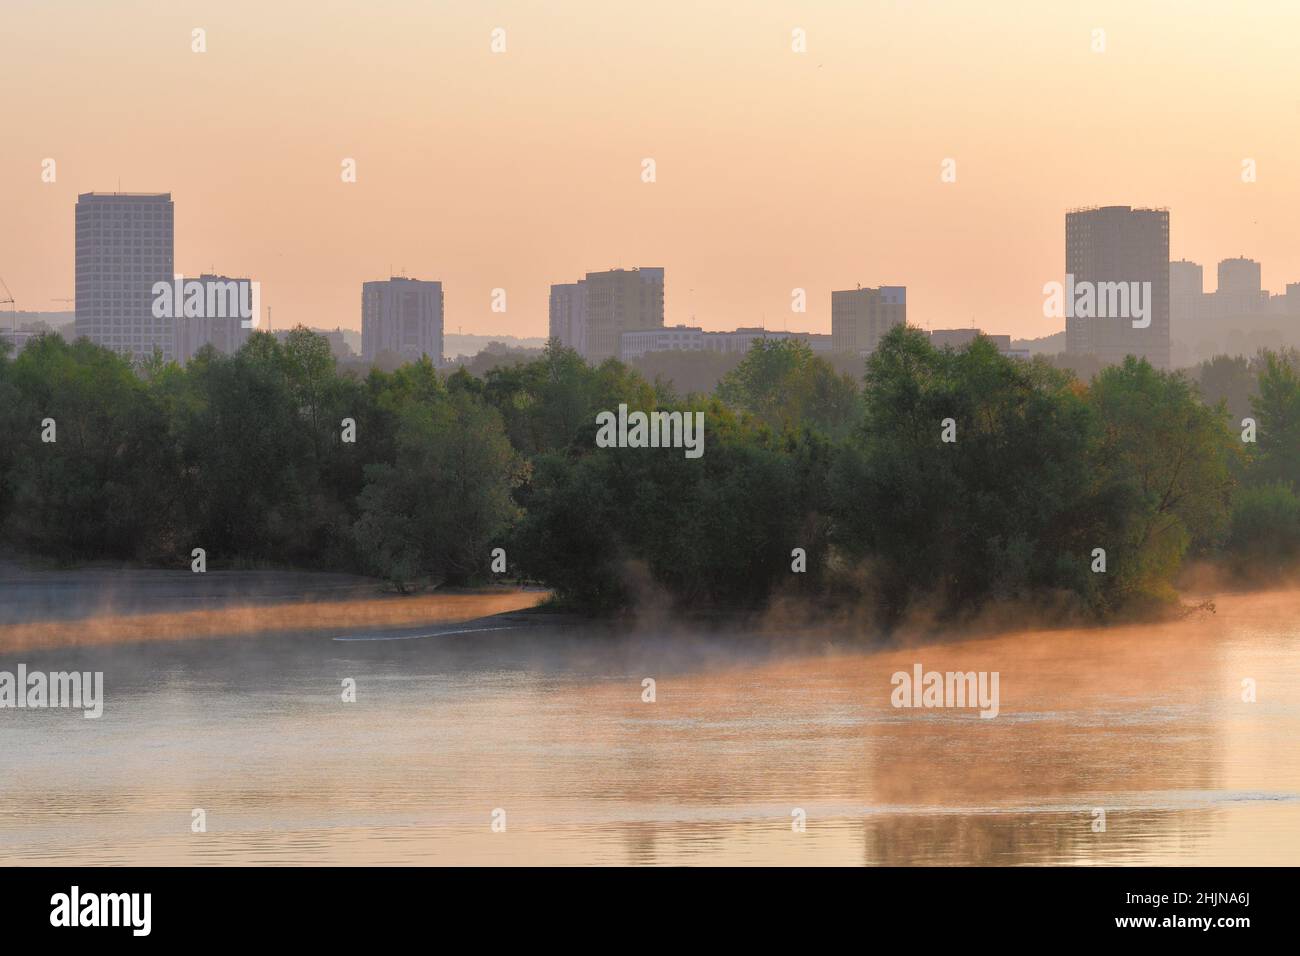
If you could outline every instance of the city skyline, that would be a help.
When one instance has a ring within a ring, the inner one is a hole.
[[[1059,222],[1070,208],[1120,203],[1173,209],[1170,257],[1209,263],[1240,254],[1265,264],[1264,287],[1277,292],[1300,278],[1300,250],[1286,232],[1300,210],[1300,189],[1284,175],[1297,140],[1286,91],[1262,81],[1286,67],[1283,37],[1294,34],[1300,15],[1274,4],[1247,18],[1225,18],[1215,4],[1179,5],[1178,31],[1167,30],[1162,12],[1101,3],[1082,15],[1015,6],[978,13],[947,4],[933,10],[822,11],[782,3],[740,21],[679,6],[627,13],[613,35],[594,6],[571,18],[515,5],[438,15],[399,3],[405,27],[292,5],[259,14],[262,31],[239,28],[243,3],[215,12],[199,5],[132,21],[133,3],[111,14],[80,3],[68,10],[25,7],[5,11],[6,34],[33,40],[0,56],[0,74],[28,94],[15,100],[9,149],[0,158],[0,207],[9,226],[0,237],[0,271],[21,310],[50,311],[73,292],[68,206],[79,192],[165,188],[176,201],[176,266],[187,275],[215,271],[259,277],[277,323],[360,329],[355,286],[380,275],[436,276],[448,291],[448,330],[544,336],[549,284],[592,270],[655,262],[674,275],[666,291],[665,322],[715,330],[748,326],[830,332],[832,290],[885,279],[909,287],[909,320],[925,329],[976,325],[1032,339],[1064,328],[1041,316],[1042,285],[1064,273]],[[60,75],[24,86],[20,78],[43,76],[34,51],[56,36],[67,55]],[[107,61],[98,39],[118,21],[132,23]],[[807,313],[789,311],[794,288],[808,290]],[[492,290],[509,292],[508,311],[492,312]],[[491,30],[506,29],[505,52],[491,53]],[[807,54],[790,49],[795,28],[807,31]],[[191,30],[205,29],[206,52],[191,52]],[[355,159],[356,183],[340,181],[340,163]],[[573,138],[594,123],[609,129],[594,141]],[[656,182],[642,182],[643,159],[656,160]],[[100,96],[68,95],[92,78]],[[1241,179],[1246,159],[1257,163],[1257,182]],[[1106,30],[1105,52],[1090,49],[1097,28]],[[744,53],[745,71],[725,70],[733,54]],[[944,160],[954,159],[955,182],[943,181]],[[57,164],[53,182],[41,178],[47,158]],[[604,122],[627,109],[639,122]]]
[[[1065,317],[1064,353],[1092,356],[1109,365],[1132,353],[1150,360],[1158,369],[1219,353],[1239,354],[1296,340],[1284,317],[1300,315],[1300,282],[1291,282],[1277,295],[1264,287],[1262,263],[1241,255],[1218,260],[1216,290],[1205,293],[1204,266],[1191,260],[1170,260],[1170,210],[1111,206],[1074,209],[1065,215],[1066,282],[1045,284],[1044,317]],[[173,272],[175,205],[169,192],[89,193],[78,195],[74,252],[79,296],[74,332],[123,354],[142,357],[160,348],[164,359],[186,361],[206,342],[230,353],[259,325],[270,331],[272,310],[261,303],[259,281],[210,273],[186,280],[185,307],[180,311],[182,273]],[[548,335],[593,362],[651,351],[704,348],[729,351],[758,332],[805,339],[817,349],[870,354],[883,332],[895,324],[921,325],[908,316],[905,285],[833,290],[831,333],[738,324],[729,330],[664,321],[665,268],[643,266],[586,273],[582,280],[550,284]],[[388,352],[412,360],[426,354],[442,365],[445,316],[442,281],[395,276],[363,282],[361,330],[361,356],[369,362]],[[1076,293],[1091,302],[1095,288],[1100,315],[1074,311]],[[1105,317],[1110,295],[1127,310],[1130,296],[1137,313]],[[792,289],[793,314],[803,314],[809,290]],[[191,303],[189,287],[205,287],[210,314],[205,318],[202,300]],[[404,304],[412,288],[433,292],[430,302]],[[493,289],[494,313],[506,312],[507,290]],[[162,284],[178,310],[154,300]],[[953,327],[1007,337],[972,323]],[[336,325],[334,348],[347,349]],[[663,332],[692,329],[688,336]],[[228,292],[232,311],[222,310]],[[1062,293],[1072,301],[1063,312]]]

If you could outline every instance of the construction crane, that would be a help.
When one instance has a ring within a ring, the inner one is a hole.
[[[17,344],[17,330],[16,303],[3,279],[0,277],[0,291],[3,291],[4,297],[0,298],[0,305],[9,304],[11,308],[11,319],[13,338],[16,348]]]

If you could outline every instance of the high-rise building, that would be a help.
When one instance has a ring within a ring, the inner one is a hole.
[[[169,193],[92,193],[79,194],[75,215],[75,333],[125,356],[146,357],[159,348],[166,359],[176,359],[174,317],[157,317],[153,314],[154,284],[174,281],[174,206]]]
[[[1171,339],[1176,339],[1194,323],[1205,318],[1207,314],[1206,296],[1204,292],[1204,270],[1200,264],[1186,260],[1170,262],[1170,303]]]
[[[1262,289],[1262,270],[1259,262],[1243,257],[1220,260],[1217,270],[1218,279],[1217,292],[1226,293],[1258,294]]]
[[[362,356],[367,361],[373,361],[380,353],[389,352],[409,361],[428,355],[435,364],[443,364],[444,299],[442,282],[393,277],[387,280],[372,281],[363,283],[362,324]]]
[[[549,313],[549,338],[556,339],[564,346],[585,354],[586,343],[585,294],[585,279],[574,283],[553,284],[550,288]]]
[[[1204,270],[1200,264],[1186,260],[1178,260],[1170,263],[1170,293],[1172,297],[1199,295],[1204,292]]]
[[[1213,313],[1215,317],[1226,320],[1268,311],[1269,294],[1262,289],[1262,270],[1259,262],[1242,257],[1222,260],[1218,263],[1218,285],[1213,298]]]
[[[552,286],[551,301],[552,335],[568,329],[569,341],[589,362],[597,363],[612,357],[619,357],[622,332],[661,329],[664,324],[664,295],[665,273],[662,267],[644,267],[630,270],[619,269],[586,274],[585,279],[575,283]],[[565,341],[563,334],[556,336]]]
[[[864,354],[874,351],[885,333],[892,327],[906,323],[906,288],[902,286],[882,286],[878,288],[860,288],[832,292],[832,338],[834,350]]]
[[[1300,283],[1287,283],[1285,287],[1285,294],[1281,297],[1284,303],[1281,310],[1284,314],[1291,315],[1300,315]]]
[[[1103,284],[1138,283],[1146,318],[1137,316],[1137,302],[1125,292],[1130,309],[1103,316],[1066,313],[1066,353],[1095,355],[1105,364],[1119,363],[1129,354],[1147,359],[1155,368],[1166,369],[1170,367],[1170,300],[1169,215],[1167,210],[1111,206],[1073,211],[1066,215],[1066,273],[1073,277],[1074,289],[1082,289],[1081,283],[1090,283],[1097,303],[1104,296]],[[1149,324],[1136,328],[1133,321],[1144,322],[1149,318]]]
[[[255,329],[244,326],[245,320],[258,319],[249,291],[253,285],[250,279],[204,274],[195,279],[205,289],[205,305],[209,302],[219,302],[221,307],[213,309],[205,308],[203,316],[184,316],[181,302],[176,305],[175,332],[175,357],[181,364],[188,363],[204,345],[210,345],[223,354],[233,354],[247,341]]]
[[[1285,294],[1271,294],[1262,287],[1262,267],[1253,260],[1239,258],[1220,261],[1218,268],[1218,288],[1212,293],[1203,292],[1203,269],[1193,262],[1170,262],[1171,314],[1171,342],[1174,358],[1179,365],[1188,365],[1223,354],[1250,355],[1261,347],[1275,347],[1295,341],[1297,326],[1291,322],[1278,320],[1300,315],[1300,283],[1287,284]]]

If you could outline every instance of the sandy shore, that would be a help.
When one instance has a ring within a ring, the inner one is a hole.
[[[352,575],[294,571],[213,571],[203,574],[180,571],[95,567],[65,571],[35,570],[8,561],[0,563],[0,654],[45,648],[288,633],[346,638],[392,636],[534,607],[550,597],[548,591],[505,587],[476,590],[435,591],[405,596],[382,593],[380,581]]]

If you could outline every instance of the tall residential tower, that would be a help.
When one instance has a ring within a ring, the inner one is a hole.
[[[393,277],[387,280],[372,281],[363,283],[362,322],[362,357],[370,362],[383,352],[393,353],[408,362],[427,354],[436,366],[443,363],[444,300],[442,282]]]
[[[1147,359],[1156,369],[1170,368],[1170,297],[1169,212],[1162,209],[1135,209],[1128,206],[1109,206],[1073,211],[1066,215],[1066,271],[1077,289],[1086,281],[1095,289],[1106,283],[1139,283],[1149,312],[1149,325],[1135,328],[1133,315],[1066,315],[1066,353],[1095,355],[1104,364],[1117,364],[1128,354]]]
[[[660,267],[642,267],[630,270],[619,269],[585,274],[585,278],[574,283],[552,285],[550,300],[550,334],[562,343],[578,350],[583,357],[594,364],[612,357],[619,357],[623,332],[659,329],[664,328],[664,298],[665,270]]]
[[[552,284],[550,288],[549,311],[549,338],[558,340],[561,345],[585,354],[586,347],[585,294],[585,279],[574,283]]]
[[[867,354],[875,350],[884,334],[893,326],[906,324],[906,286],[882,286],[878,288],[861,288],[832,292],[832,340],[834,350],[859,354]]]
[[[146,357],[159,348],[166,359],[176,359],[174,318],[153,316],[153,284],[174,281],[174,206],[169,193],[85,193],[78,196],[75,217],[75,333],[125,356]]]

